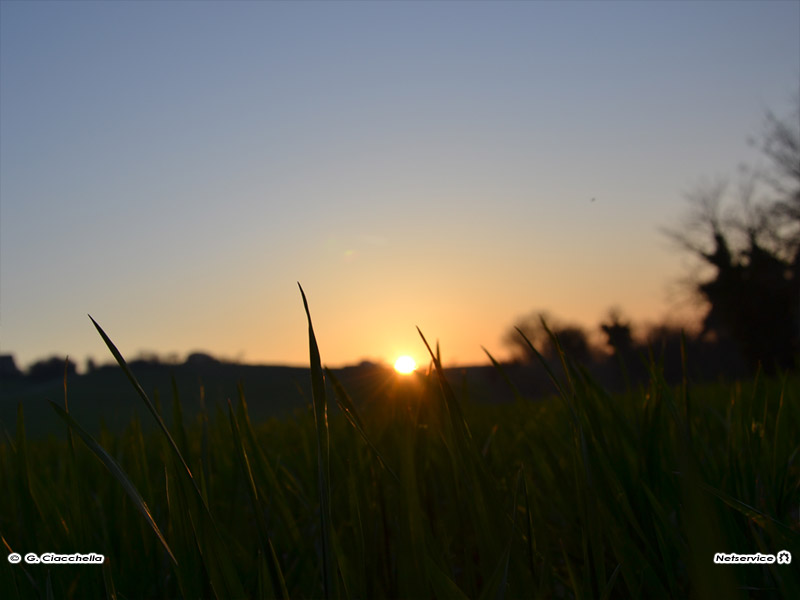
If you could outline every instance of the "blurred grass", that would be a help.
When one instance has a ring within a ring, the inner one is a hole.
[[[430,350],[432,370],[407,377],[387,375],[368,401],[356,401],[322,364],[304,292],[314,403],[286,418],[253,423],[243,387],[234,403],[187,418],[177,383],[173,386],[169,427],[109,338],[96,326],[158,427],[148,429],[135,417],[122,432],[90,436],[66,408],[51,407],[71,434],[63,439],[29,440],[25,434],[30,417],[18,409],[16,434],[0,440],[0,541],[8,552],[97,552],[107,556],[104,566],[0,565],[0,588],[8,598],[160,597],[547,598],[687,597],[800,597],[800,577],[795,565],[714,565],[714,552],[773,553],[786,549],[800,561],[800,383],[795,375],[698,386],[668,386],[657,362],[651,362],[650,384],[624,394],[609,395],[562,352],[560,373],[547,366],[555,395],[537,402],[522,399],[509,372],[501,374],[518,400],[499,406],[457,393],[442,368],[439,352]]]

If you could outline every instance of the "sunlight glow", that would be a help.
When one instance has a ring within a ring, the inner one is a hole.
[[[393,368],[400,374],[407,375],[411,373],[417,369],[417,365],[414,359],[409,356],[405,355],[397,358]]]

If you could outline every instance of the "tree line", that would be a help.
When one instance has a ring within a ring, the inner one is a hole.
[[[0,355],[0,379],[7,380],[27,380],[33,382],[53,381],[63,378],[66,371],[67,376],[74,376],[77,372],[77,366],[75,362],[67,357],[53,356],[36,361],[23,371],[17,366],[13,355]],[[194,352],[189,354],[184,361],[179,360],[176,354],[171,354],[162,356],[152,352],[142,352],[128,362],[129,366],[136,370],[165,367],[172,367],[182,365],[192,367],[205,367],[209,365],[227,364],[227,362],[203,352]],[[99,365],[90,357],[86,362],[86,373],[92,373],[104,369],[112,369],[117,368],[116,362],[110,362]]]
[[[700,186],[687,196],[689,203],[682,223],[662,231],[681,250],[695,259],[695,267],[684,282],[697,304],[703,307],[704,315],[697,332],[687,332],[670,325],[653,326],[643,338],[634,339],[631,324],[615,309],[599,327],[605,336],[605,348],[592,347],[587,332],[576,325],[551,323],[549,329],[556,335],[562,348],[575,360],[602,370],[616,364],[634,378],[643,374],[643,358],[660,355],[669,374],[680,361],[681,347],[693,357],[692,365],[701,378],[742,375],[762,368],[767,374],[793,369],[800,365],[800,95],[793,113],[782,119],[768,111],[762,133],[750,142],[759,149],[767,166],[741,168],[737,186],[723,180]],[[520,361],[530,361],[535,357],[516,329],[520,329],[546,359],[556,360],[556,350],[546,330],[547,314],[537,312],[515,324],[505,339]]]

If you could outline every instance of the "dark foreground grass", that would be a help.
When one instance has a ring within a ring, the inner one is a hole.
[[[556,395],[548,400],[501,405],[463,404],[445,379],[434,351],[431,372],[406,378],[392,377],[383,393],[366,403],[355,403],[339,383],[323,370],[309,313],[309,339],[314,406],[290,419],[253,424],[243,394],[231,404],[184,419],[178,389],[173,390],[171,428],[137,381],[108,337],[98,329],[160,428],[147,436],[135,419],[122,434],[91,437],[68,415],[68,406],[52,406],[70,432],[67,441],[25,441],[25,416],[19,411],[16,434],[0,440],[0,534],[5,553],[103,553],[103,565],[55,565],[0,562],[0,594],[4,598],[255,598],[464,598],[771,597],[800,598],[800,527],[797,520],[800,501],[800,386],[795,378],[762,379],[703,387],[669,387],[653,364],[649,387],[611,397],[566,358],[553,378]],[[792,553],[792,564],[714,564],[715,553],[776,555],[781,549]]]

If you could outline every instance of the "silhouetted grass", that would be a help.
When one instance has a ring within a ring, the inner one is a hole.
[[[236,402],[186,421],[177,387],[173,390],[171,430],[107,335],[95,325],[159,428],[146,436],[137,418],[121,433],[90,437],[64,408],[52,406],[70,432],[66,440],[28,441],[25,435],[26,417],[19,409],[16,436],[0,440],[0,540],[8,552],[101,553],[107,558],[102,567],[0,563],[0,587],[4,598],[169,597],[521,598],[699,597],[800,597],[798,506],[800,502],[800,387],[796,378],[762,379],[700,387],[667,385],[657,364],[651,364],[650,385],[624,395],[609,395],[562,352],[560,372],[547,368],[557,394],[547,400],[499,405],[461,402],[444,374],[438,352],[431,351],[430,372],[389,379],[386,389],[368,402],[356,403],[323,366],[305,294],[314,405],[288,419],[253,425],[242,390]],[[773,554],[783,549],[793,553],[793,565],[714,565],[714,553]],[[328,397],[335,397],[340,413],[329,414]]]

